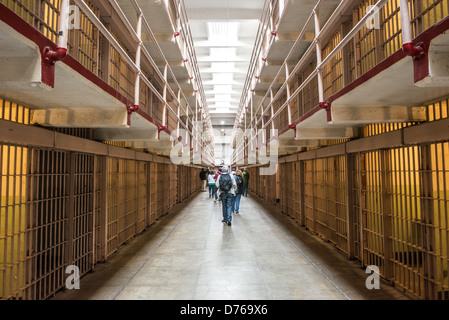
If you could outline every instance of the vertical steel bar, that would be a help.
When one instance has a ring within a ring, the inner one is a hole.
[[[434,299],[436,290],[434,282],[431,280],[434,278],[435,270],[435,263],[433,253],[433,249],[435,246],[435,236],[433,228],[434,222],[433,214],[434,215],[433,187],[432,170],[432,146],[426,145],[421,147],[421,168],[422,176],[421,174],[422,196],[423,202],[421,208],[422,208],[423,234],[423,247],[424,251],[423,256],[423,267],[424,289],[424,298],[429,299]]]
[[[151,208],[152,196],[152,187],[151,180],[152,176],[151,169],[151,162],[147,162],[146,169],[146,180],[147,186],[146,205],[146,226],[150,226],[152,222],[151,223],[152,206]]]
[[[414,147],[408,147],[406,150],[408,170],[408,188],[407,192],[408,196],[408,204],[409,208],[408,210],[409,214],[407,226],[408,225],[409,238],[408,249],[410,253],[411,275],[411,282],[410,286],[412,291],[415,286],[415,272],[417,272],[416,257],[416,252],[414,249],[414,240],[415,214],[416,207],[415,209],[413,205],[414,195],[413,191],[414,185],[413,181],[414,163],[413,151]]]
[[[26,156],[26,160],[27,165],[25,171],[25,177],[24,181],[25,185],[25,203],[24,226],[24,244],[23,248],[24,252],[23,263],[23,299],[29,299],[31,298],[29,294],[30,272],[31,263],[30,262],[30,256],[31,246],[29,242],[31,237],[30,238],[30,233],[32,228],[30,224],[30,218],[32,214],[33,210],[32,194],[33,192],[33,178],[32,180],[31,175],[34,165],[34,163],[32,155],[33,151],[32,149],[27,149]],[[1,169],[1,157],[0,159],[0,171]],[[0,155],[1,153],[1,147],[0,149]]]
[[[136,73],[134,99],[134,105],[139,107],[140,103],[140,79],[142,71],[141,70],[141,50],[143,42],[142,41],[142,12],[137,13],[137,21],[136,32],[138,40],[136,52],[136,57],[135,61],[136,69]]]
[[[167,77],[168,63],[165,63],[164,68],[164,75],[163,73],[164,79],[163,98],[164,105],[163,109],[162,120],[162,126],[166,127],[166,115],[167,97]]]
[[[7,195],[5,188],[5,183],[6,179],[3,178],[8,175],[4,171],[4,166],[5,152],[6,146],[0,143],[0,196],[4,194]],[[0,272],[2,272],[2,278],[3,280],[0,284],[5,297],[6,295],[6,268],[2,264]],[[1,202],[0,201],[0,222],[2,222],[3,218],[1,215],[5,214],[6,219],[6,197],[5,200],[0,198]],[[4,243],[3,244],[3,255],[2,260],[6,262],[6,254],[7,250],[6,245],[6,228],[5,229],[5,234],[0,234],[0,237],[3,238]],[[3,201],[5,201],[5,208],[3,208]],[[4,100],[2,104],[4,107]],[[4,225],[6,226],[6,220]]]
[[[391,200],[392,198],[393,208],[396,208],[392,213],[392,236],[394,240],[393,248],[394,254],[400,254],[401,250],[400,249],[401,245],[400,241],[401,237],[399,233],[399,227],[401,219],[400,196],[398,190],[398,186],[401,184],[398,182],[400,173],[398,165],[398,156],[397,158],[398,148],[391,151],[390,161],[390,166],[392,173],[391,178],[391,182],[393,190],[396,191],[392,195]],[[393,256],[395,263],[395,270],[399,270],[400,266],[397,263],[398,256]],[[397,282],[397,277],[399,277],[401,271],[397,271],[397,274],[395,271],[395,279]]]
[[[9,279],[4,278],[5,288],[5,293],[8,289],[8,295],[11,294],[11,289],[12,277],[11,272],[9,269],[8,257],[8,253],[10,253],[9,248],[9,243],[11,242],[10,237],[9,231],[10,227],[10,219],[9,214],[12,199],[11,198],[11,157],[12,149],[11,151],[12,146],[5,146],[7,151],[6,154],[6,167],[5,165],[6,173],[6,187],[5,210],[4,212],[5,216],[5,226],[4,249],[5,276],[7,277],[9,273]],[[7,284],[8,280],[9,280],[9,284]]]
[[[382,199],[382,223],[383,227],[384,269],[384,277],[389,280],[393,279],[392,262],[392,245],[391,241],[392,231],[391,225],[392,209],[392,201],[391,196],[392,192],[391,179],[392,173],[391,175],[390,150],[380,150],[380,174],[381,176],[380,181],[382,190],[381,190],[383,198]]]
[[[405,196],[403,191],[405,182],[404,180],[405,172],[405,164],[402,152],[403,148],[399,149],[395,149],[395,159],[397,163],[398,170],[397,193],[399,216],[398,226],[400,243],[399,247],[397,260],[399,261],[400,269],[400,280],[403,286],[407,287],[406,282],[406,276],[407,270],[404,265],[406,246],[404,243],[404,239],[406,239],[406,233],[404,232],[406,223],[406,219],[407,215],[404,198]]]
[[[290,125],[292,124],[292,120],[291,109],[290,103],[287,104],[288,120],[288,125]],[[290,101],[291,96],[290,91],[290,86],[288,82],[288,80],[285,81],[287,81],[286,85],[286,89],[287,101]],[[288,64],[289,63],[285,62],[285,67],[286,79],[289,79],[290,75],[289,71]]]
[[[321,29],[320,31],[319,9],[315,7],[313,14],[314,14],[315,32],[315,44],[316,50],[317,64],[318,72],[317,71],[318,82],[318,86],[319,102],[323,102],[324,100],[324,89],[322,73],[321,67],[318,67],[319,66],[321,65],[322,61],[321,42],[320,35]]]
[[[100,258],[103,262],[107,259],[108,253],[108,230],[109,226],[108,221],[108,168],[108,160],[107,156],[101,156],[99,163],[101,175],[101,179],[99,187],[100,191],[100,206],[99,204],[100,212],[100,219],[99,217],[100,225],[100,235],[101,251]]]
[[[11,281],[10,288],[11,294],[15,294],[13,278],[17,278],[14,271],[14,266],[16,262],[14,258],[15,256],[15,242],[16,216],[20,212],[17,212],[17,208],[18,196],[16,192],[17,185],[16,184],[16,180],[18,172],[17,171],[17,163],[18,159],[17,154],[17,149],[21,147],[14,146],[13,149],[11,172],[10,173],[12,176],[12,201],[11,206],[12,204],[11,217],[11,233],[10,231],[11,243],[10,247],[11,253],[10,261],[11,267],[10,275],[11,277]]]
[[[76,178],[75,174],[76,168],[76,155],[74,152],[70,152],[68,158],[68,196],[68,203],[66,209],[67,221],[65,225],[66,254],[65,257],[65,264],[69,265],[72,264],[74,259],[73,254],[73,248],[74,232],[73,232],[75,221],[75,186]]]
[[[96,262],[97,250],[97,240],[96,225],[97,217],[96,219],[97,213],[97,202],[99,201],[97,193],[97,188],[96,188],[98,181],[97,173],[98,161],[98,156],[93,154],[93,162],[92,193],[92,247],[92,251],[91,270],[94,271],[95,266]]]
[[[445,265],[446,263],[446,268],[445,272],[447,273],[449,268],[449,190],[448,192],[449,186],[449,159],[447,155],[449,151],[449,143],[445,141],[444,146],[445,153],[444,151],[443,156],[443,168],[444,194],[445,218],[444,224],[445,228],[446,244],[445,242],[446,250],[446,255],[445,253],[446,258]],[[449,277],[446,277],[446,283],[444,284],[446,287],[446,291],[449,291]],[[449,2],[448,5],[449,7]]]
[[[436,209],[434,213],[435,216],[433,228],[435,233],[436,242],[438,239],[438,243],[435,243],[434,252],[436,266],[435,275],[435,285],[437,292],[440,288],[440,279],[436,277],[440,274],[443,275],[443,267],[441,257],[442,252],[443,248],[442,237],[442,226],[441,219],[444,213],[441,210],[442,200],[440,196],[440,190],[444,190],[440,185],[442,172],[442,157],[444,153],[442,143],[436,143],[435,146],[435,152],[433,156],[435,160],[435,181],[434,186],[436,190],[433,190],[433,196],[435,200],[436,204]]]
[[[346,212],[347,226],[347,241],[348,247],[347,247],[349,259],[354,259],[356,254],[355,242],[356,237],[355,236],[356,229],[355,228],[355,215],[356,213],[354,209],[354,194],[353,190],[354,188],[353,173],[355,169],[354,164],[354,156],[351,154],[345,153],[346,177],[346,195],[347,207]]]

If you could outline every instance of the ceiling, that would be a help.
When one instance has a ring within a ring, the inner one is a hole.
[[[212,124],[215,128],[224,126],[233,128],[235,119],[247,74],[254,44],[264,3],[262,0],[223,0],[219,1],[201,0],[184,0],[198,63],[200,73]]]
[[[223,0],[219,1],[203,0],[184,0],[200,74],[210,118],[214,133],[214,145],[215,163],[229,162],[231,154],[231,136],[244,87],[264,5],[264,0]]]

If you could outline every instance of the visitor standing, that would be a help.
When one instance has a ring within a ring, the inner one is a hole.
[[[243,182],[242,171],[238,169],[237,169],[235,173],[235,177],[237,188],[236,188],[234,204],[233,208],[233,212],[234,212],[237,214],[239,214],[239,209],[241,197],[243,193]]]
[[[214,184],[212,190],[212,198],[214,198],[214,203],[217,203],[218,201],[218,188],[216,184],[216,181],[218,177],[219,173],[218,169],[216,168],[215,168],[212,173],[213,174]]]
[[[247,168],[244,168],[243,173],[242,171],[243,187],[243,193],[242,191],[243,196],[247,197],[248,190],[249,178],[250,176],[248,170],[247,172]]]
[[[218,186],[216,183],[215,188],[215,198],[214,203],[216,203],[220,201],[221,203],[221,199],[218,195]],[[216,182],[218,178],[221,174],[222,174],[221,169],[222,168],[218,169],[216,167],[215,172],[214,178]]]
[[[207,175],[207,173],[203,167],[202,169],[199,176],[202,184],[202,191],[206,191]]]
[[[215,175],[215,174],[211,169],[208,174],[208,184],[209,194],[209,198],[212,198],[214,193],[215,183],[216,182],[214,177]]]

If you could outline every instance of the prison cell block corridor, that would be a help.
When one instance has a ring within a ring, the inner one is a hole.
[[[0,0],[0,299],[10,303],[97,300],[245,301],[362,300],[447,302],[449,296],[449,0]],[[233,213],[230,225],[223,223],[222,204],[209,197],[199,176],[202,170],[227,170],[248,173],[248,197],[241,197],[240,213]]]

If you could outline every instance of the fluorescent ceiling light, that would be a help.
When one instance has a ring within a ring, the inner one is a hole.
[[[236,48],[210,48],[210,56],[213,58],[220,59],[224,60],[224,59],[236,57]]]
[[[226,82],[231,83],[233,82],[233,74],[231,73],[215,73],[217,74],[213,74],[212,79],[213,77],[213,81],[224,83]]]
[[[238,41],[239,22],[232,22],[217,21],[213,22],[207,22],[208,39],[210,40],[224,42]]]
[[[232,91],[232,85],[214,85],[214,91],[218,93],[228,93]]]
[[[233,62],[212,62],[211,64],[211,68],[213,71],[220,72],[228,72],[235,69],[235,63]]]
[[[218,109],[222,109],[224,108],[229,109],[231,106],[229,102],[216,102],[214,106],[214,107]],[[212,105],[211,107],[213,107]]]
[[[231,95],[225,94],[218,94],[216,95],[215,96],[215,100],[216,102],[223,101],[231,101],[232,99]]]

